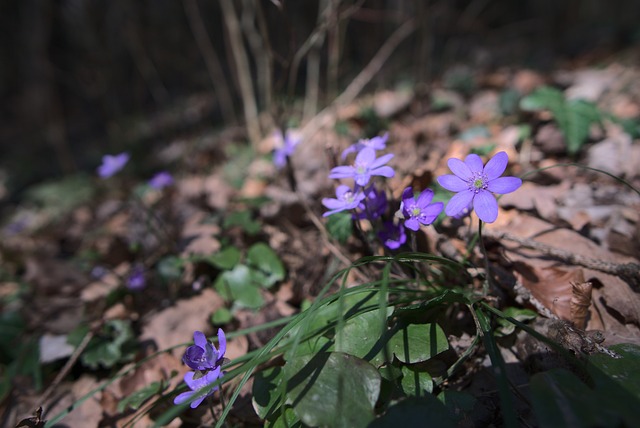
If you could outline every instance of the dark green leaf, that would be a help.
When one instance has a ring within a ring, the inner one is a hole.
[[[434,323],[432,324],[411,324],[403,327],[396,331],[389,342],[389,351],[401,361],[405,363],[416,363],[428,360],[438,354],[447,350],[449,346],[447,339],[441,327]]]
[[[198,257],[198,259],[211,264],[219,269],[224,270],[229,270],[234,268],[240,260],[241,256],[241,253],[239,249],[233,246],[230,246],[225,248],[219,252],[206,257]]]
[[[262,306],[264,301],[258,287],[252,283],[251,270],[248,266],[241,264],[236,266],[232,270],[227,271],[220,275],[220,280],[216,282],[216,288],[227,298],[233,301],[237,305],[241,307],[254,308],[258,308]]]
[[[224,307],[220,308],[214,312],[211,318],[214,325],[223,325],[231,321],[233,318],[231,311]]]
[[[296,358],[288,362],[284,368],[287,385],[287,403],[293,406],[295,412],[305,424],[313,426],[354,427],[365,427],[374,417],[373,409],[379,394],[381,379],[377,370],[369,363],[356,357],[342,353],[320,353],[315,355]]]
[[[640,346],[632,344],[618,344],[610,347],[611,350],[619,354],[622,358],[615,359],[601,353],[589,356],[589,361],[597,368],[612,380],[618,383],[636,398],[640,399]]]
[[[155,395],[161,393],[164,388],[162,382],[153,382],[147,386],[135,392],[119,401],[117,407],[117,411],[121,413],[125,411],[128,407],[133,410],[137,410],[146,401]]]
[[[252,269],[252,277],[253,281],[264,287],[268,288],[284,278],[285,274],[285,270],[283,265],[276,253],[267,245],[263,243],[256,243],[248,250],[247,257],[247,262]]]
[[[282,382],[283,376],[283,372],[282,367],[278,366],[258,372],[255,376],[252,389],[252,400],[253,408],[261,419],[265,419],[274,420],[278,417],[282,403],[280,390],[279,388]]]
[[[181,278],[184,266],[184,261],[182,258],[174,256],[169,256],[162,259],[158,262],[157,269],[160,276],[167,281],[173,281],[177,280]]]
[[[262,227],[260,222],[254,219],[250,211],[240,211],[236,212],[231,212],[226,215],[223,222],[223,229],[229,229],[233,227],[239,227],[243,229],[246,233],[250,235],[254,235],[260,231]]]
[[[451,428],[456,427],[455,423],[446,406],[430,393],[425,396],[420,398],[414,397],[406,399],[390,407],[386,414],[379,418],[369,425],[369,428],[428,427]]]
[[[347,212],[339,212],[329,216],[326,224],[327,230],[330,235],[340,243],[345,243],[350,236],[352,235],[353,231],[353,227],[351,213]]]
[[[476,403],[476,398],[469,393],[451,390],[443,390],[437,397],[447,408],[454,419],[459,422],[465,418],[467,414],[472,411]]]
[[[414,366],[402,366],[402,376],[401,385],[403,393],[408,396],[424,396],[431,393],[433,390],[433,380],[429,373],[425,371],[418,371]]]

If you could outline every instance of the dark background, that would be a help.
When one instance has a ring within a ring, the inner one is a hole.
[[[21,0],[0,2],[0,168],[6,201],[16,197],[29,183],[81,170],[93,171],[102,154],[138,147],[146,151],[159,147],[174,135],[207,127],[221,128],[242,123],[242,102],[224,18],[218,0]],[[259,110],[277,123],[291,113],[291,102],[304,96],[308,54],[302,55],[299,68],[293,67],[295,55],[315,28],[321,36],[312,50],[321,63],[319,105],[329,103],[368,62],[397,27],[413,18],[417,29],[404,40],[369,86],[388,87],[403,79],[417,86],[431,84],[453,66],[463,66],[477,72],[505,66],[531,68],[542,71],[578,60],[594,61],[635,45],[640,36],[640,3],[636,0],[595,1],[583,0],[437,0],[283,0],[234,0],[237,17],[260,36],[257,51],[247,32],[244,38]],[[208,54],[217,56],[223,79],[212,74],[204,59],[208,52],[202,43],[210,43]],[[259,87],[258,80],[267,78],[259,61],[268,61],[270,99]],[[220,101],[226,91],[228,98],[226,112]],[[326,17],[318,18],[318,10],[332,10]],[[198,34],[198,21],[207,30]]]

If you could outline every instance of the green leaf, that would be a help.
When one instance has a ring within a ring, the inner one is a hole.
[[[299,418],[295,413],[291,406],[285,405],[284,411],[284,415],[279,413],[277,418],[272,422],[268,419],[263,427],[267,428],[302,428],[303,426]]]
[[[241,253],[239,249],[233,246],[230,246],[225,248],[219,252],[206,257],[199,257],[196,259],[201,260],[214,266],[222,270],[229,270],[234,268],[239,262],[241,257]]]
[[[129,322],[121,320],[111,320],[106,322],[99,334],[90,341],[89,344],[81,356],[81,360],[83,364],[93,369],[98,369],[100,366],[108,368],[112,367],[118,363],[127,360],[132,356],[124,352],[124,348],[127,342],[134,338],[133,332]],[[70,341],[68,336],[67,341]]]
[[[255,375],[252,390],[252,405],[258,416],[262,419],[275,420],[279,416],[280,408],[282,404],[280,388],[283,378],[283,372],[282,367],[277,366],[259,372]]]
[[[420,371],[411,366],[402,366],[402,376],[401,385],[403,393],[408,396],[424,396],[433,392],[433,380],[429,373],[425,371]]]
[[[567,149],[570,154],[574,154],[578,152],[589,136],[590,126],[594,123],[600,122],[602,118],[601,113],[595,104],[582,100],[566,100],[562,92],[554,88],[548,87],[543,87],[521,100],[520,106],[522,110],[530,111],[543,110],[548,109],[553,115],[555,120],[565,136],[567,143]]]
[[[262,286],[268,288],[272,286],[277,282],[285,278],[285,270],[283,265],[276,253],[269,246],[264,243],[256,243],[248,250],[247,257],[247,263],[252,269],[252,279]]]
[[[162,382],[153,382],[147,386],[135,392],[121,400],[119,402],[117,406],[117,410],[120,414],[128,408],[135,410],[139,409],[142,404],[153,396],[161,393],[164,387]]]
[[[456,426],[446,406],[431,394],[421,397],[414,397],[406,399],[390,407],[385,415],[377,419],[369,425],[369,428],[426,427],[451,428],[457,427]]]
[[[262,226],[260,222],[254,219],[252,213],[249,211],[240,211],[236,212],[231,212],[226,215],[223,222],[223,229],[229,229],[233,227],[239,227],[243,230],[250,235],[255,235],[261,230]]]
[[[227,308],[223,307],[214,312],[211,318],[213,325],[223,325],[229,323],[233,318],[233,314]]]
[[[380,313],[377,309],[349,319],[340,334],[336,338],[336,351],[347,353],[369,361],[376,366],[382,365],[386,360],[384,350],[384,346],[388,341],[390,336],[388,334],[381,338],[382,328]],[[386,318],[393,312],[393,308],[389,307],[385,319],[385,331],[388,332],[386,328]],[[392,358],[393,354],[389,349],[389,357]]]
[[[522,308],[508,307],[502,312],[508,317],[510,317],[518,321],[523,322],[529,321],[535,319],[538,313],[529,309]],[[507,336],[511,334],[515,331],[516,327],[513,323],[504,318],[498,318],[497,322],[499,326],[495,331],[496,336]]]
[[[405,363],[416,363],[425,361],[448,349],[449,345],[443,330],[438,324],[433,323],[431,324],[411,324],[403,327],[396,331],[389,342],[389,351],[401,361]]]
[[[242,264],[235,266],[232,270],[222,273],[219,277],[220,280],[216,282],[215,286],[225,298],[233,301],[237,305],[241,307],[254,308],[258,308],[262,306],[264,301],[260,292],[259,288],[252,283],[251,270],[248,266]]]
[[[604,427],[634,426],[637,422],[637,410],[640,403],[635,397],[610,382],[607,386],[594,389],[582,382],[577,376],[565,369],[554,369],[534,375],[531,380],[532,403],[536,417],[540,426]]]
[[[157,270],[160,276],[167,281],[173,281],[177,280],[181,278],[184,266],[184,261],[182,258],[174,256],[169,256],[164,258],[159,261],[157,266]]]
[[[351,213],[347,212],[339,212],[329,216],[326,225],[328,233],[336,240],[341,243],[345,243],[348,239],[353,233],[353,227]]]
[[[373,410],[379,394],[381,381],[378,371],[366,361],[344,353],[320,353],[315,355],[296,358],[288,362],[283,369],[287,380],[287,403],[293,406],[295,412],[305,424],[313,426],[352,427],[366,427],[374,418]]]
[[[618,344],[610,347],[611,350],[619,354],[623,358],[612,358],[602,353],[591,355],[588,360],[598,369],[637,398],[640,399],[640,346],[633,344]]]

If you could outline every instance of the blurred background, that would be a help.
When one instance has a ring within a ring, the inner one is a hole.
[[[103,154],[123,151],[144,152],[165,146],[178,136],[196,133],[204,129],[227,129],[248,123],[246,140],[256,140],[295,117],[306,120],[337,97],[387,43],[392,51],[367,85],[368,90],[409,83],[416,91],[425,90],[436,80],[463,88],[475,74],[504,67],[521,67],[543,71],[574,61],[597,61],[619,52],[627,52],[630,61],[637,61],[637,52],[632,49],[640,39],[640,2],[633,0],[492,0],[55,0],[5,0],[0,3],[0,201],[10,202],[32,183],[82,170],[93,172]]]

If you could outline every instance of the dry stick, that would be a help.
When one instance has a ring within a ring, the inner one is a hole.
[[[269,50],[265,47],[264,42],[265,32],[261,35],[258,31],[255,25],[258,13],[255,9],[260,7],[260,4],[254,0],[243,0],[243,10],[241,18],[242,29],[250,46],[256,66],[257,84],[259,91],[259,95],[263,110],[269,112],[269,107],[271,94],[270,89],[272,85],[271,66],[269,58]]]
[[[507,232],[492,231],[486,230],[485,236],[498,240],[503,239],[515,242],[524,247],[540,251],[547,255],[557,258],[568,263],[579,265],[587,268],[618,276],[626,280],[636,286],[640,286],[640,264],[632,263],[619,264],[590,258],[576,254],[550,246],[528,238],[524,238],[516,236]]]
[[[188,19],[189,25],[201,55],[207,68],[213,86],[214,94],[217,95],[219,105],[223,119],[227,124],[236,122],[233,103],[226,79],[221,65],[203,22],[196,0],[183,0],[184,9]]]
[[[54,390],[60,383],[62,380],[69,372],[89,343],[94,336],[94,330],[90,329],[84,337],[67,362],[50,385],[44,393],[40,399],[40,405],[42,408],[49,397],[50,397]]]
[[[149,91],[157,104],[162,104],[169,96],[168,92],[161,79],[160,75],[155,66],[150,56],[145,49],[143,41],[140,38],[136,28],[133,23],[132,19],[129,19],[125,25],[125,34],[128,40],[127,44],[130,49],[132,58],[141,75],[148,85]]]
[[[306,91],[303,109],[303,123],[307,121],[311,118],[316,115],[319,97],[320,65],[320,50],[324,42],[325,36],[325,32],[321,32],[313,39],[313,43],[307,57],[307,70]],[[319,1],[318,20],[318,28],[322,26],[323,13],[323,9],[327,0]]]
[[[381,68],[385,62],[393,52],[398,45],[415,30],[415,22],[412,20],[406,22],[391,35],[363,70],[358,74],[341,95],[336,98],[333,103],[324,109],[302,128],[303,139],[307,139],[324,126],[329,126],[335,118],[334,112],[337,108],[345,105],[353,101],[359,94],[365,86]]]
[[[340,0],[329,0],[329,25],[327,33],[328,33],[328,53],[327,76],[327,90],[329,97],[333,97],[337,93],[338,83],[338,76],[340,52],[340,21],[338,15],[338,9],[340,4]]]
[[[228,32],[231,49],[237,70],[238,76],[238,81],[243,102],[243,108],[248,135],[254,147],[259,143],[261,136],[261,132],[258,117],[258,112],[249,63],[243,41],[240,26],[232,0],[220,0],[220,4]]]

